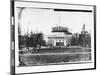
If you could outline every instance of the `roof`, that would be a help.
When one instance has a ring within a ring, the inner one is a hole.
[[[73,35],[66,34],[62,32],[58,32],[56,33],[52,33],[52,35],[48,35],[48,37],[69,37]]]
[[[57,26],[52,28],[52,32],[65,32],[67,34],[71,34],[73,33],[69,32],[69,28],[61,26]]]

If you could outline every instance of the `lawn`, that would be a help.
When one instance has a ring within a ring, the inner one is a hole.
[[[38,49],[32,49],[28,51],[21,51],[18,53],[23,54],[27,53],[25,54],[29,53],[33,53],[31,54],[38,53],[56,53],[65,52],[69,53],[78,52],[91,52],[91,49],[89,48],[80,48],[74,47],[76,48],[71,47],[69,48],[46,48],[42,49],[44,48]]]
[[[21,61],[20,66],[30,66],[45,65],[53,64],[64,63],[75,62],[86,61],[90,61],[91,59],[91,49],[89,48],[50,48],[46,49],[35,49],[33,50],[20,52],[20,63]]]

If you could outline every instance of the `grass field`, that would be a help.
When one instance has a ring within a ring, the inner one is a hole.
[[[90,61],[91,59],[91,49],[87,48],[57,48],[53,49],[47,49],[33,50],[20,52],[20,62],[21,60],[20,66],[32,66],[43,65],[47,65],[55,63],[67,63],[71,62],[86,61]]]
[[[65,52],[69,53],[78,52],[91,52],[91,49],[89,48],[73,48],[69,47],[71,48],[49,48],[41,49],[43,48],[39,49],[34,49],[27,51],[21,51],[18,53],[22,54],[33,53],[31,54],[36,53],[56,53]]]

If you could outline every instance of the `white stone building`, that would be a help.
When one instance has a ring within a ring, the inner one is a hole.
[[[73,34],[67,31],[69,30],[65,27],[57,26],[59,27],[54,27],[52,31],[52,35],[49,35],[47,38],[48,45],[52,46],[56,46],[59,47],[60,46],[61,47],[65,47],[69,45],[70,45],[72,35]]]

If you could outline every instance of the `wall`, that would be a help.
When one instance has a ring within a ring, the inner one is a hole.
[[[9,75],[9,71],[10,65],[9,67],[10,61],[10,0],[0,0],[0,11],[1,9],[0,14],[0,36],[1,34],[0,39],[0,75]],[[99,75],[100,73],[100,58],[99,60],[100,56],[99,44],[100,38],[99,40],[100,36],[99,34],[100,30],[100,20],[99,22],[100,18],[100,0],[35,0],[38,1],[55,2],[68,3],[79,4],[83,4],[96,5],[97,7],[97,31],[96,29],[97,33],[97,69],[95,70],[77,71],[63,72],[50,73],[46,73],[36,74],[37,75]]]

